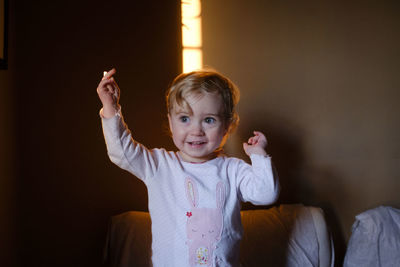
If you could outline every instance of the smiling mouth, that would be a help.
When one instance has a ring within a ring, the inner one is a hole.
[[[194,146],[200,146],[206,143],[206,142],[199,141],[196,141],[192,142],[188,142],[189,145]]]

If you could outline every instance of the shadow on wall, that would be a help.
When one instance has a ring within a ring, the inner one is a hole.
[[[335,178],[335,174],[333,170],[325,169],[319,169],[309,163],[303,147],[304,143],[303,131],[292,122],[284,118],[266,115],[264,111],[254,112],[259,116],[247,116],[241,122],[238,131],[231,136],[226,146],[226,150],[227,154],[248,160],[242,148],[242,143],[251,136],[254,129],[262,132],[268,137],[268,143],[267,152],[272,156],[275,167],[278,173],[281,187],[280,197],[275,205],[300,203],[307,205],[319,207],[323,209],[329,227],[332,234],[335,248],[335,266],[342,266],[343,261],[346,249],[346,243],[342,229],[337,215],[334,208],[329,200],[335,192],[344,192],[342,186],[336,182],[341,180]],[[318,179],[324,179],[326,182],[323,188],[315,188],[311,178]],[[253,205],[249,203],[243,203],[242,209],[249,209],[270,208],[267,206],[261,207]]]

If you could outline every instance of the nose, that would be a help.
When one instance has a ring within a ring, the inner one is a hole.
[[[189,132],[193,135],[198,136],[203,136],[204,134],[204,130],[201,122],[193,122],[191,126],[191,131]]]

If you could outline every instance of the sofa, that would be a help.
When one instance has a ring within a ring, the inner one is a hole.
[[[400,209],[388,206],[381,206],[365,211],[355,217],[355,221],[352,227],[352,233],[348,243],[343,266],[346,267],[356,267],[360,266],[367,267],[389,267],[400,266]]]
[[[320,208],[295,204],[289,204],[265,209],[241,211],[244,234],[241,244],[240,261],[242,266],[297,266],[302,267],[311,266],[334,267],[334,251],[332,239],[327,226],[323,212]],[[151,266],[151,224],[149,212],[130,211],[111,217],[104,252],[104,261],[106,266],[115,267],[142,266]]]

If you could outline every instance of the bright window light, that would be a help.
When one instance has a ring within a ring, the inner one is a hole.
[[[201,25],[201,4],[200,0],[181,0],[182,32],[182,45],[183,49],[182,53],[183,63],[183,72],[189,72],[198,69],[202,69],[202,48]]]
[[[182,34],[182,43],[184,47],[194,47],[201,48],[202,44],[201,35],[201,20],[199,19],[182,19],[183,21]]]
[[[183,50],[183,72],[188,72],[199,69],[202,67],[202,50],[200,49],[194,49],[186,48],[184,49]]]

